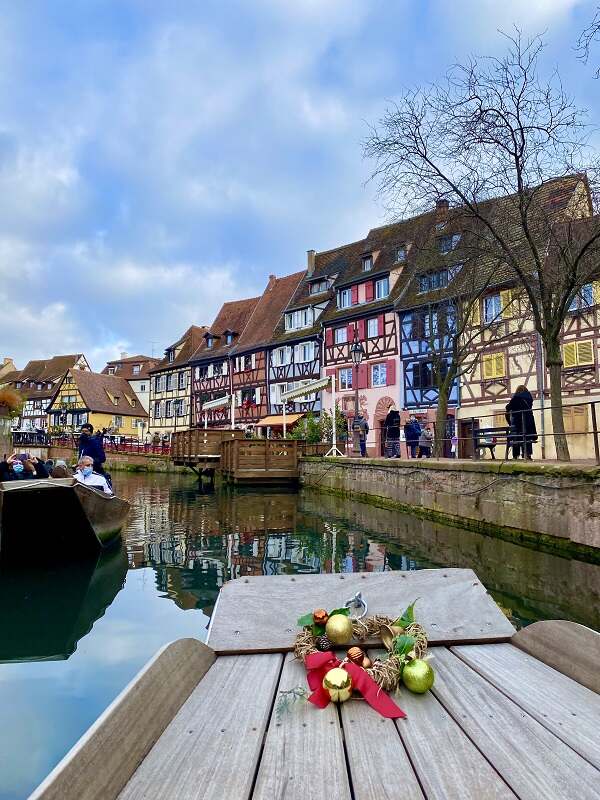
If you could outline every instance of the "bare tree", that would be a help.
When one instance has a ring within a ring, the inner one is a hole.
[[[583,111],[577,109],[555,73],[546,81],[539,77],[538,63],[543,44],[539,38],[524,40],[519,32],[508,40],[508,50],[502,58],[474,58],[464,65],[456,65],[439,85],[408,91],[386,114],[365,142],[365,154],[375,160],[373,176],[390,211],[403,215],[427,209],[442,197],[463,212],[465,228],[481,251],[510,270],[525,292],[535,327],[541,339],[549,372],[553,427],[558,458],[570,460],[562,413],[562,356],[560,340],[564,320],[573,301],[591,279],[596,268],[600,228],[593,217],[599,164],[589,145],[590,128]],[[492,197],[502,198],[502,202],[488,202]]]
[[[600,40],[600,7],[597,7],[594,16],[588,26],[581,33],[577,42],[576,49],[579,57],[584,63],[588,63],[591,48],[594,43]],[[600,68],[596,68],[596,78],[600,77]]]

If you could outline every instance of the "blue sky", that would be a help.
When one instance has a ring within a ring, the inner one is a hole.
[[[361,237],[385,219],[360,148],[368,127],[403,88],[438,79],[451,64],[473,54],[499,53],[504,45],[497,31],[515,24],[530,33],[546,32],[545,67],[557,67],[580,105],[594,109],[600,88],[592,66],[579,63],[573,49],[579,33],[592,17],[598,0],[250,0],[246,2],[199,0],[1,0],[0,7],[0,307],[3,320],[0,354],[13,356],[20,367],[29,359],[82,350],[96,369],[123,350],[159,354],[191,324],[209,324],[223,301],[261,292],[270,273],[282,275],[304,267],[307,248],[326,249]]]

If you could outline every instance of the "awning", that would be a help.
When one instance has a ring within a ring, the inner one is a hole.
[[[231,395],[227,395],[207,402],[202,405],[202,411],[206,411],[219,408],[225,407],[230,405],[231,399]]]
[[[271,415],[259,420],[255,425],[259,427],[266,426],[272,427],[283,426],[284,422],[284,415]],[[305,415],[304,413],[293,413],[285,416],[285,421],[287,425],[292,425],[295,423]]]
[[[292,390],[282,393],[281,396],[282,401],[285,401],[311,394],[327,387],[331,380],[330,375],[328,377],[307,383]]]

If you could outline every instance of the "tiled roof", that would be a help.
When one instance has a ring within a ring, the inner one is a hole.
[[[11,383],[15,381],[19,380],[20,376],[22,372],[21,370],[13,370],[15,371],[8,372],[1,376],[0,377],[0,385]]]
[[[131,416],[143,418],[148,416],[139,399],[129,384],[123,377],[77,370],[71,370],[71,374],[81,396],[87,408],[93,412]],[[119,400],[116,404],[110,399],[109,394]],[[127,397],[136,402],[134,407],[128,402]],[[58,394],[59,386],[54,395]]]
[[[212,348],[206,348],[206,337],[202,337],[202,341],[200,345],[190,358],[190,362],[197,362],[205,358],[211,360],[217,357],[222,357],[232,350],[237,343],[260,298],[254,297],[225,303],[220,310],[214,321],[207,331],[216,337]],[[227,346],[224,334],[230,332],[236,334],[232,343]]]
[[[29,362],[20,373],[20,380],[31,380],[40,382],[56,380],[61,377],[67,370],[72,368],[82,356],[82,354],[72,354],[70,355],[62,355],[43,360],[34,360]]]
[[[107,366],[102,370],[102,374],[112,374],[118,375],[128,380],[141,380],[149,377],[149,371],[159,363],[160,359],[142,355],[137,355],[107,362]],[[132,372],[134,365],[141,365],[141,370],[137,373]],[[114,373],[109,373],[109,368],[114,368]]]
[[[269,282],[263,294],[260,298],[247,324],[234,349],[235,352],[244,352],[268,344],[272,341],[274,333],[291,298],[297,289],[300,282],[306,274],[304,270],[281,278],[270,277]]]
[[[149,370],[150,374],[157,373],[165,370],[177,368],[188,364],[192,355],[194,354],[202,342],[202,336],[209,330],[204,326],[198,326],[192,325],[186,331],[179,340],[168,347],[166,351],[180,349],[173,361],[169,361],[167,354],[156,366]]]

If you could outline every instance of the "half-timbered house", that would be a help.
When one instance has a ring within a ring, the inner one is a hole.
[[[207,328],[193,325],[186,330],[183,336],[165,350],[165,356],[149,373],[151,379],[150,390],[150,412],[149,431],[150,435],[168,436],[178,430],[189,429],[191,421],[190,402],[191,369],[190,358],[196,352],[202,341]]]
[[[102,374],[116,375],[125,378],[133,389],[145,410],[148,412],[150,407],[150,389],[151,377],[148,372],[159,363],[160,359],[142,355],[129,356],[127,353],[123,352],[120,359],[116,359],[108,362],[102,372]]]
[[[235,418],[238,425],[255,425],[269,413],[269,353],[275,331],[289,303],[305,274],[305,270],[280,278],[271,275],[267,286],[257,303],[232,353],[232,389],[235,395]]]
[[[364,240],[317,255],[316,259],[320,269],[335,277],[333,281],[334,298],[323,314],[324,344],[323,370],[326,376],[335,375],[340,408],[351,423],[354,413],[356,380],[359,393],[359,407],[370,428],[367,446],[370,455],[381,455],[384,448],[383,424],[390,404],[399,402],[399,390],[397,370],[398,352],[397,323],[394,305],[403,285],[402,275],[406,265],[407,245],[403,230],[395,231],[393,225],[371,230]],[[364,358],[358,369],[352,367],[350,348],[355,339],[361,343],[364,350]],[[331,390],[324,394],[324,407],[331,411]]]
[[[237,301],[228,302],[223,305],[214,321],[203,334],[201,344],[190,359],[191,381],[192,424],[196,426],[206,426],[228,427],[230,423],[230,409],[228,405],[203,411],[204,404],[210,401],[230,397],[232,392],[232,352],[245,328],[260,298],[256,297]]]

